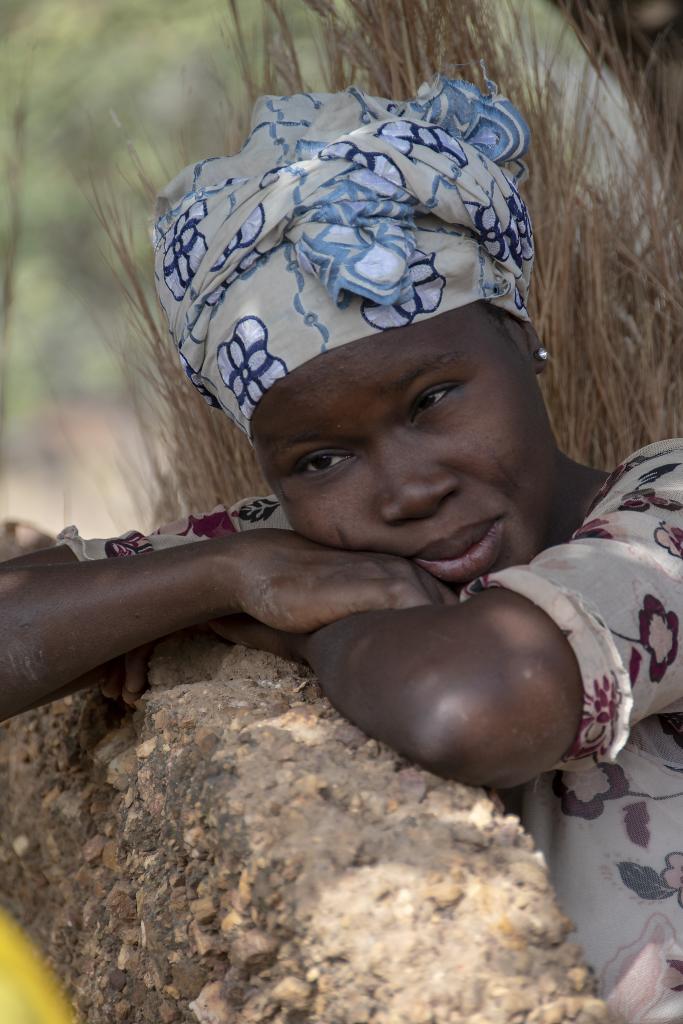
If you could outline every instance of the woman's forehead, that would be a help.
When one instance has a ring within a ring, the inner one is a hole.
[[[499,332],[496,324],[477,303],[412,325],[385,332],[381,335],[355,341],[310,360],[276,383],[261,400],[252,419],[256,444],[274,445],[293,420],[312,423],[334,410],[347,411],[358,404],[405,392],[414,381],[433,370],[454,368],[459,364],[482,357]]]

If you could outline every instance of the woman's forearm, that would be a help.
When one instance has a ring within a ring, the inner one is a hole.
[[[32,563],[28,558],[0,564],[0,719],[5,719],[63,690],[73,680],[125,652],[174,631],[240,610],[235,588],[230,583],[237,574],[232,572],[231,550],[236,549],[235,538],[230,537],[127,558],[88,562],[56,561],[51,564]]]
[[[558,628],[542,611],[523,598],[505,591],[489,591],[461,606],[425,607],[352,616],[322,629],[306,642],[305,653],[331,703],[363,730],[436,773],[473,784],[511,786],[534,777],[558,761],[570,745],[578,729],[582,700],[581,680],[573,652]]]

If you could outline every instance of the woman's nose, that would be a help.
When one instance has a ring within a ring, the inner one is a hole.
[[[431,517],[438,511],[444,499],[458,490],[458,482],[454,472],[443,466],[426,463],[424,459],[388,466],[381,472],[380,499],[381,515],[385,522],[395,524],[405,520]]]

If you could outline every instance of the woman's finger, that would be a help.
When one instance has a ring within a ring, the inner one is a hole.
[[[306,636],[281,631],[265,625],[246,615],[235,615],[212,621],[208,624],[216,635],[229,642],[267,651],[280,657],[301,662],[305,661],[300,649]]]
[[[459,599],[458,592],[433,576],[420,567],[417,567],[417,573],[422,584],[425,588],[429,596],[433,599],[435,603],[446,604],[455,604],[459,603]]]
[[[136,703],[148,685],[148,665],[150,656],[154,648],[154,643],[150,643],[141,646],[125,654],[124,658],[125,668],[125,677],[121,695],[125,703],[132,705]]]
[[[120,697],[124,686],[125,676],[124,659],[120,657],[114,659],[106,664],[98,667],[96,671],[100,673],[100,690],[102,695],[110,699],[116,699]]]

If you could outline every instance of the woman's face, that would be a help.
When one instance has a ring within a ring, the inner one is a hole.
[[[320,543],[346,549],[375,551],[420,559],[433,574],[455,585],[466,582],[485,572],[528,561],[547,544],[557,487],[557,451],[536,379],[540,364],[531,355],[538,342],[532,329],[509,317],[499,320],[480,302],[417,323],[363,339],[317,357],[274,385],[258,406],[253,421],[255,448],[266,477],[297,533]]]

